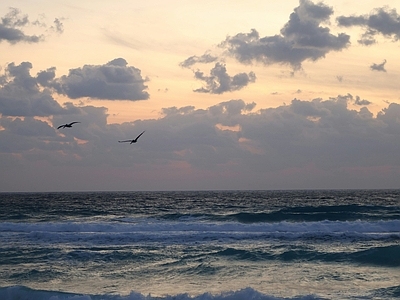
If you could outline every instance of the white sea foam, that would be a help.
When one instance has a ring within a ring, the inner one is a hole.
[[[87,232],[107,232],[111,233],[136,232],[183,232],[187,231],[194,232],[199,232],[203,231],[212,232],[238,232],[257,233],[276,232],[299,233],[330,233],[347,232],[370,233],[398,233],[400,226],[400,220],[391,220],[389,221],[331,221],[309,222],[289,222],[285,221],[276,223],[267,223],[245,224],[230,222],[232,223],[221,223],[189,222],[182,223],[178,222],[154,222],[127,223],[109,222],[53,222],[31,223],[20,223],[6,222],[0,223],[0,232]]]
[[[20,286],[13,286],[15,287],[0,288],[0,298],[3,300],[12,300],[16,299],[23,300],[101,300],[179,300],[240,300],[244,299],[261,300],[275,300],[284,299],[288,300],[291,298],[279,298],[263,294],[251,288],[247,288],[237,291],[231,291],[219,294],[206,293],[195,296],[190,296],[190,294],[167,295],[154,297],[150,295],[146,296],[136,292],[132,292],[128,295],[85,295],[68,293],[64,293],[53,291],[46,291],[34,290]],[[298,296],[292,299],[301,300],[305,300],[324,299],[314,295],[307,295],[305,296]]]
[[[260,223],[252,224],[230,223],[162,222],[120,223],[105,223],[99,222],[91,223],[69,222],[17,223],[5,222],[0,224],[0,235],[3,239],[34,240],[38,242],[78,241],[88,241],[103,244],[118,244],[143,242],[186,243],[216,240],[256,240],[275,239],[324,238],[328,237],[341,240],[350,239],[400,239],[400,220],[370,222],[362,221],[344,221],[298,222]]]

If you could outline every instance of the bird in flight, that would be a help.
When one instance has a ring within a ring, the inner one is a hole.
[[[128,142],[131,143],[129,144],[136,143],[139,138],[145,131],[141,132],[135,139],[128,140],[118,141],[120,143]]]
[[[63,125],[58,126],[57,129],[64,128],[71,128],[73,124],[77,123],[81,123],[79,122],[70,122],[72,123],[68,123]]]

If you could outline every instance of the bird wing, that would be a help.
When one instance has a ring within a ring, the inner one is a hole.
[[[59,129],[65,127],[65,125],[61,125],[56,128]]]
[[[135,140],[136,140],[146,131],[144,131],[138,135]]]
[[[122,141],[118,141],[119,143],[130,142],[133,140],[124,140]]]
[[[71,122],[73,123],[69,123],[69,125],[72,125],[76,123],[81,123],[79,122]]]

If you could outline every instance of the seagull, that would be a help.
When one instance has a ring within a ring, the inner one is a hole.
[[[81,123],[79,122],[71,122],[71,123],[58,126],[57,129],[64,128],[71,128],[73,124],[77,123]]]
[[[145,131],[141,132],[135,139],[128,140],[118,141],[119,143],[130,142],[130,144],[135,143],[136,143],[139,138]]]

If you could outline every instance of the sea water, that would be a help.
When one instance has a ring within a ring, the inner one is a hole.
[[[400,298],[400,190],[326,190],[322,191],[235,191],[145,192],[26,193],[0,193],[0,300],[46,299],[51,300],[64,299],[79,300],[102,299],[125,300],[148,299],[210,300],[269,299],[389,299]]]

